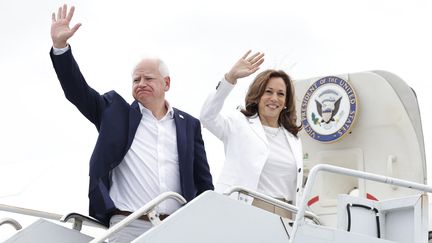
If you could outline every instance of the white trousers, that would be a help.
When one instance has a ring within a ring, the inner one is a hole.
[[[142,220],[135,220],[109,238],[109,243],[129,243],[135,239],[137,238],[148,230],[154,226],[151,222]],[[110,220],[110,227],[111,227],[125,218],[126,218],[126,216],[120,215],[113,215]]]

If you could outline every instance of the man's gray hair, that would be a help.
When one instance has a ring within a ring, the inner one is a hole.
[[[155,59],[158,61],[159,65],[159,69],[161,76],[165,78],[165,77],[169,76],[169,70],[166,64],[162,59],[158,58]]]
[[[132,75],[133,75],[137,67],[142,61],[147,59],[149,60],[153,60],[157,62],[158,64],[158,68],[161,76],[164,78],[168,76],[169,76],[169,71],[168,67],[165,62],[161,59],[157,57],[147,57],[147,56],[142,58],[137,62],[132,71]]]

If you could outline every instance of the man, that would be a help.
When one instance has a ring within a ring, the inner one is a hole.
[[[89,209],[90,215],[107,225],[116,223],[163,192],[168,191],[177,191],[188,201],[206,190],[213,190],[212,179],[206,157],[199,121],[188,114],[173,107],[165,100],[165,93],[170,87],[170,79],[166,65],[161,60],[148,58],[140,61],[133,70],[132,93],[135,100],[130,106],[115,90],[101,95],[89,86],[82,75],[67,42],[82,25],[76,24],[73,28],[69,27],[74,11],[74,6],[67,12],[67,5],[59,8],[57,15],[52,14],[51,34],[53,45],[50,55],[60,83],[67,99],[76,106],[83,115],[96,126],[99,134],[90,162]],[[133,227],[114,242],[129,242],[152,226],[147,217],[133,223],[140,229],[136,233]],[[180,207],[174,202],[167,201],[158,208],[162,219]],[[132,237],[127,239],[121,237]]]

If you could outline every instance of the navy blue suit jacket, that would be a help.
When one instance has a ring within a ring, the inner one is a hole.
[[[70,48],[65,54],[55,56],[51,50],[50,54],[53,65],[63,90],[67,99],[76,106],[83,115],[96,126],[99,133],[95,147],[90,160],[90,177],[88,194],[90,203],[89,208],[89,214],[108,226],[111,214],[115,206],[109,195],[110,183],[110,171],[120,163],[129,149],[133,140],[142,116],[136,100],[131,105],[113,90],[102,95],[89,86],[82,75]],[[195,196],[205,191],[214,189],[201,134],[201,126],[199,120],[186,113],[174,108],[174,117],[176,128],[179,165],[182,196],[188,201],[192,200]]]

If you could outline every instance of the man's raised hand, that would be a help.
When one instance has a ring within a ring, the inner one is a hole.
[[[57,14],[53,13],[52,14],[51,37],[53,42],[53,46],[57,48],[62,48],[67,46],[67,42],[69,38],[73,36],[76,31],[77,31],[82,24],[78,23],[70,29],[69,25],[74,13],[75,8],[72,6],[69,11],[69,14],[67,11],[67,5],[65,4],[61,7],[59,7]]]

